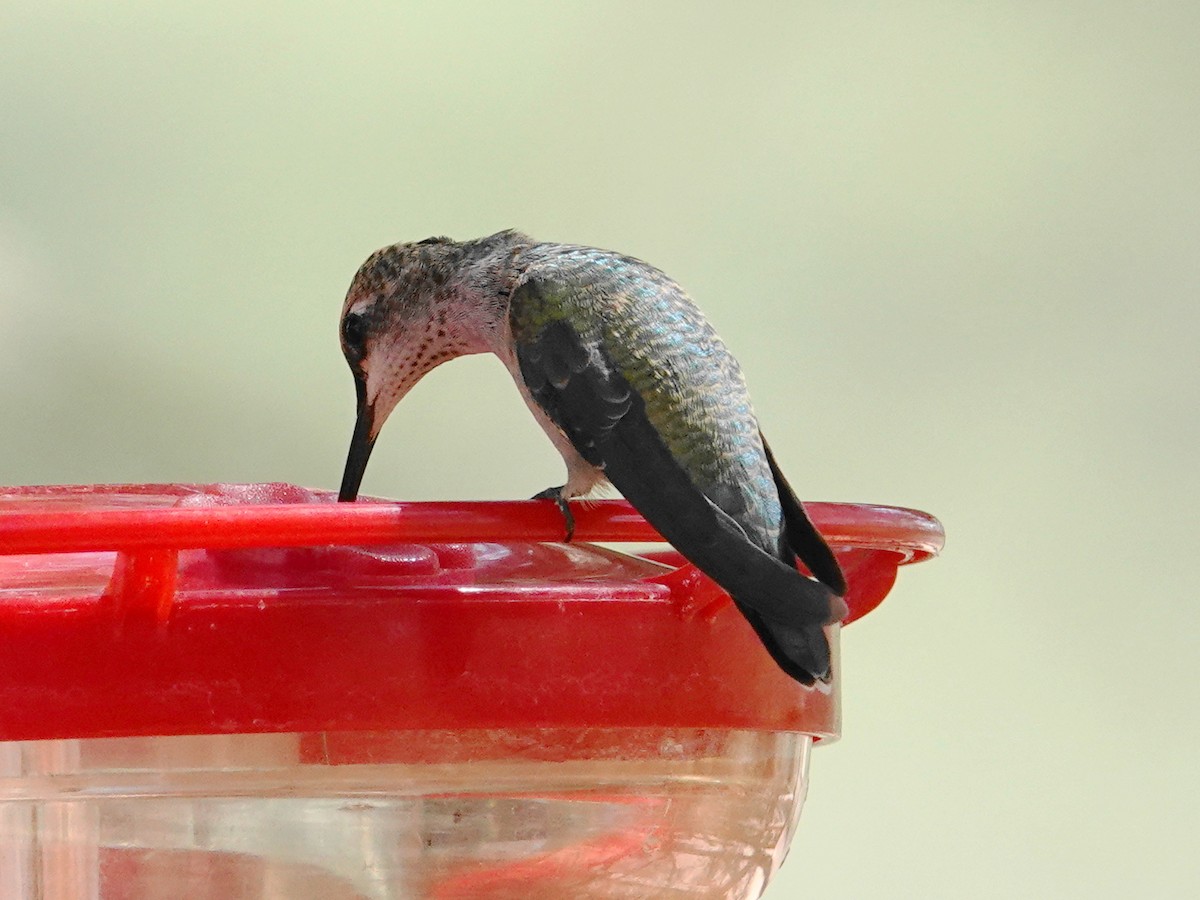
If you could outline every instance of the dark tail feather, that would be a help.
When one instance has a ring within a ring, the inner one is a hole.
[[[821,625],[798,627],[777,622],[765,618],[744,604],[738,603],[738,607],[745,616],[774,660],[787,675],[804,684],[810,685],[818,680],[829,681],[831,669],[831,657],[829,643]]]

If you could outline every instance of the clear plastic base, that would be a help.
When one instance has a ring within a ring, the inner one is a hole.
[[[754,898],[761,893],[786,853],[805,795],[811,736],[792,733],[678,729],[527,730],[293,734],[98,739],[0,743],[0,896],[8,900],[309,900],[420,898]]]

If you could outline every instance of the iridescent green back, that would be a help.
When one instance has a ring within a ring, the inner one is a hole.
[[[782,516],[778,493],[764,453],[758,425],[739,365],[703,315],[678,284],[661,271],[641,261],[615,253],[571,245],[539,244],[521,253],[522,283],[536,280],[539,291],[515,292],[510,317],[515,342],[532,341],[547,323],[562,320],[570,324],[593,352],[599,365],[608,359],[644,401],[646,414],[658,434],[701,491],[739,523],[755,543],[773,555],[781,554]]]

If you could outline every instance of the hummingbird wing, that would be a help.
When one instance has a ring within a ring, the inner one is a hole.
[[[839,608],[828,588],[763,549],[748,537],[744,528],[700,490],[672,452],[647,415],[645,398],[625,379],[599,340],[585,341],[565,315],[524,316],[513,332],[515,351],[521,375],[531,395],[587,462],[602,468],[609,480],[668,542],[731,595],[783,670],[804,684],[827,676],[830,666],[829,647],[821,627],[836,618]],[[792,528],[789,515],[789,534],[795,530],[799,544],[809,549],[811,535],[802,528]],[[520,303],[519,291],[538,288],[527,283],[514,294],[513,305]],[[830,567],[819,562],[815,568],[830,573]]]

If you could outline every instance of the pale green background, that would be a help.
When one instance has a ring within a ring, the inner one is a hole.
[[[1200,6],[1194,3],[714,3],[514,4],[54,3],[0,2],[0,478],[6,482],[280,480],[330,488],[337,484],[353,417],[353,388],[335,339],[340,299],[358,263],[378,245],[437,233],[469,238],[514,225],[539,237],[616,248],[658,263],[691,290],[744,363],[765,429],[803,497],[912,505],[941,515],[951,537],[943,559],[904,574],[886,606],[845,633],[845,738],[815,753],[811,796],[792,855],[768,895],[861,898],[1179,898],[1200,895],[1198,612],[1195,577],[1200,187]],[[496,360],[476,358],[439,369],[404,403],[383,434],[364,489],[404,498],[515,498],[559,481],[562,468]]]

